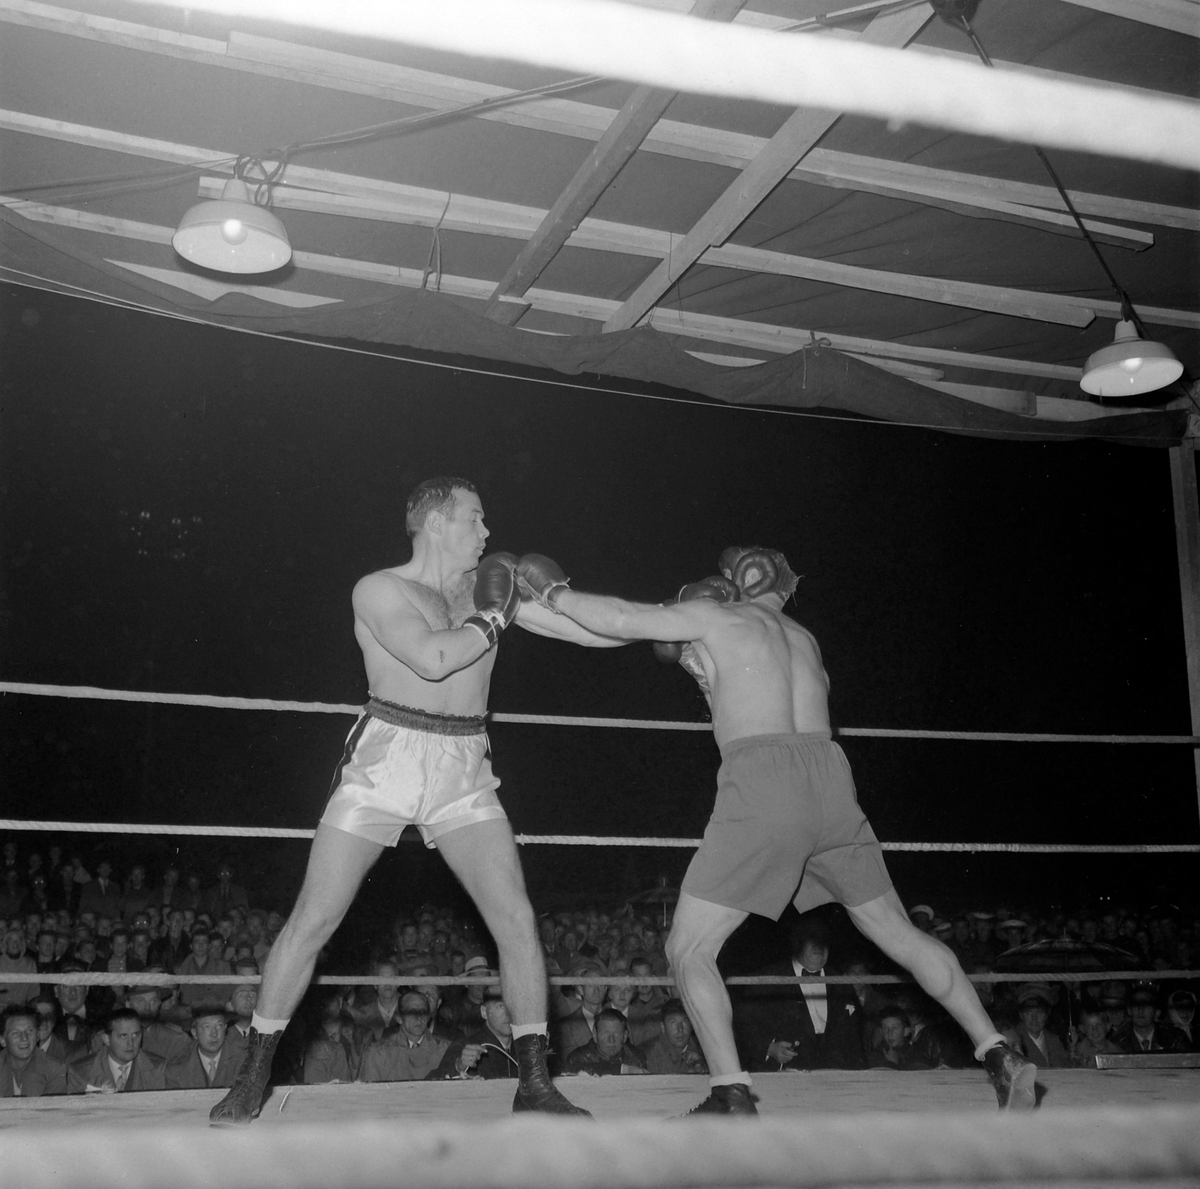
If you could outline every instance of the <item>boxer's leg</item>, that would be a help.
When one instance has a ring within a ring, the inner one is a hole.
[[[715,960],[727,939],[749,914],[745,911],[706,901],[685,893],[680,895],[666,949],[672,973],[710,1068],[712,1093],[696,1110],[702,1113],[756,1114],[748,1074],[742,1069],[733,1033],[731,1002]]]

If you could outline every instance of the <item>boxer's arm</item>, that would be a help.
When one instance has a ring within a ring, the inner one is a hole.
[[[609,648],[622,646],[630,642],[628,638],[614,638],[591,631],[566,615],[558,614],[530,600],[521,604],[515,620],[516,624],[535,634],[588,647]]]
[[[626,640],[694,641],[703,639],[721,613],[717,603],[707,598],[673,605],[660,605],[633,603],[613,597],[587,594],[569,589],[560,590],[556,597],[556,610],[596,635]]]
[[[356,617],[386,651],[425,680],[438,681],[478,660],[490,647],[481,631],[469,626],[444,630],[431,629],[423,615],[405,594],[399,582],[381,574],[370,574],[355,585],[352,601]]]

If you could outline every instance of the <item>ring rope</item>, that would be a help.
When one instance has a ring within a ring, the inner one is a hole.
[[[94,971],[61,973],[4,973],[4,984],[49,984],[73,986],[142,986],[221,985],[237,986],[261,983],[262,975],[175,975],[162,972],[137,971],[117,972]],[[1200,970],[1100,971],[1079,972],[963,973],[972,983],[1079,983],[1109,981],[1155,981],[1200,978]],[[360,974],[356,975],[321,975],[310,980],[315,985],[355,986],[384,984],[403,986],[495,986],[497,977],[412,975],[382,976]],[[880,975],[805,975],[731,976],[724,978],[725,985],[742,986],[760,985],[775,986],[815,983],[838,985],[905,985],[914,983],[914,976]],[[610,975],[551,975],[547,981],[554,986],[604,985],[609,986],[676,986],[676,979],[671,976]]]
[[[271,827],[197,826],[120,823],[80,823],[60,821],[40,821],[0,818],[0,830],[77,833],[313,839],[316,830]],[[1052,854],[1070,853],[1113,854],[1200,853],[1200,844],[1065,844],[970,842],[880,842],[882,850],[897,852],[992,853]],[[634,836],[538,835],[515,834],[518,845],[559,845],[685,848],[695,849],[702,844],[700,838],[666,838]]]
[[[98,687],[0,681],[0,693],[191,706],[226,709],[357,715],[362,713],[362,705],[249,698],[196,694],[180,694],[106,689]],[[1200,745],[1200,735],[1101,734],[958,731],[847,727],[837,729],[838,736],[976,741],[1180,745],[1195,747]],[[543,715],[497,712],[490,715],[492,722],[500,723],[658,730],[711,731],[712,723],[579,716]]]

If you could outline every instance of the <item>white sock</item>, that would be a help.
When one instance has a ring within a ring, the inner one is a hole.
[[[539,1022],[530,1024],[520,1025],[512,1024],[511,1033],[514,1041],[522,1036],[529,1035],[548,1035],[548,1027],[546,1022]]]
[[[745,1070],[737,1073],[725,1075],[719,1075],[711,1077],[709,1081],[709,1086],[714,1088],[720,1086],[739,1084],[744,1085],[748,1087],[752,1084],[750,1075]]]
[[[289,1020],[285,1019],[267,1019],[260,1016],[256,1011],[252,1016],[251,1025],[261,1035],[271,1034],[281,1032],[287,1027]]]
[[[977,1061],[982,1061],[986,1052],[997,1045],[1006,1042],[1004,1035],[998,1032],[995,1032],[985,1039],[974,1051],[974,1056]]]

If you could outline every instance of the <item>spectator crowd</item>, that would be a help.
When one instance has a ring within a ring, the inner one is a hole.
[[[3,1024],[0,1097],[230,1086],[245,1055],[260,971],[284,918],[256,904],[228,862],[217,862],[208,881],[168,863],[159,871],[135,861],[121,875],[104,856],[88,863],[56,844],[23,853],[11,839],[4,844],[0,904],[0,1008]],[[298,1083],[516,1077],[511,1028],[488,938],[473,915],[427,903],[396,914],[386,934],[370,940],[368,963],[356,985],[313,985],[288,1029],[275,1060],[274,1081]],[[733,1021],[745,1067],[752,1072],[831,1068],[913,1070],[972,1065],[971,1046],[955,1024],[913,985],[853,981],[893,972],[881,955],[839,931],[836,913],[820,910],[792,920],[784,958],[735,972],[803,977],[846,974],[852,982],[770,984],[735,988]],[[624,905],[547,913],[538,922],[548,973],[578,982],[550,987],[552,1072],[559,1075],[707,1074],[708,1069],[685,1008],[669,986],[664,947],[669,908]],[[1200,1052],[1194,981],[1168,976],[1144,982],[977,982],[983,1003],[1013,1045],[1040,1066],[1091,1066],[1105,1052]],[[1176,905],[1069,912],[993,906],[941,917],[927,904],[909,909],[914,924],[944,941],[969,973],[1022,969],[1020,947],[1052,942],[1067,971],[1093,953],[1105,970],[1106,945],[1130,955],[1124,968],[1167,972],[1193,969],[1200,919]],[[94,971],[129,977],[105,986],[5,981],[5,974],[60,975]],[[144,973],[246,980],[158,985],[137,978]],[[465,975],[480,980],[470,985],[437,985],[438,978]]]

